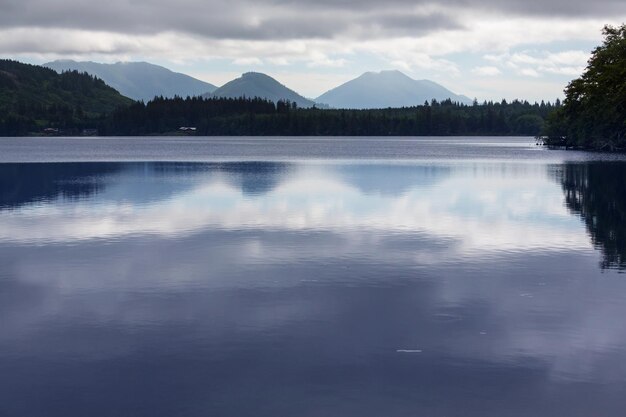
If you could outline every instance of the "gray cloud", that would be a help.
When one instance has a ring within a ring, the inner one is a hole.
[[[600,0],[593,3],[580,0],[525,1],[521,0],[487,1],[469,0],[391,0],[384,2],[369,0],[324,0],[313,2],[306,0],[214,0],[210,1],[192,0],[171,1],[157,0],[134,2],[127,0],[111,0],[104,2],[77,0],[4,0],[0,6],[0,24],[4,28],[28,27],[97,30],[129,34],[153,34],[167,31],[182,32],[210,39],[252,39],[257,40],[331,38],[347,35],[362,38],[393,36],[417,36],[441,29],[459,28],[464,26],[456,16],[458,11],[493,12],[506,14],[554,17],[589,16],[611,16],[617,13],[626,13],[626,7],[621,0]]]
[[[522,15],[555,17],[586,16],[604,17],[626,12],[626,7],[622,0],[600,0],[592,2],[581,0],[387,0],[383,2],[376,0],[319,0],[311,4],[310,0],[279,0],[269,3],[311,8],[354,11],[355,10],[387,10],[391,7],[397,10],[409,10],[416,7],[431,6],[448,7],[472,10],[493,12],[512,13]]]
[[[245,39],[267,40],[272,39],[294,39],[327,38],[351,32],[360,35],[371,33],[418,34],[441,28],[447,29],[460,26],[453,18],[439,13],[408,13],[402,10],[381,11],[372,7],[351,11],[341,7],[313,7],[295,2],[289,4],[259,3],[237,0],[233,2],[215,1],[209,4],[195,0],[178,1],[174,9],[171,2],[155,1],[131,4],[124,0],[112,0],[105,3],[91,4],[76,0],[56,1],[35,0],[26,4],[18,0],[10,0],[1,7],[0,23],[4,28],[19,27],[62,28],[96,30],[135,34],[150,34],[168,31],[184,32],[210,38]]]

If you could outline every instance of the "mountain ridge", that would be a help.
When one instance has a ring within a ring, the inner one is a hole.
[[[112,64],[97,63],[90,61],[56,60],[42,65],[60,72],[67,70],[76,70],[94,75],[126,96],[138,100],[148,101],[157,96],[169,98],[176,96],[226,97],[231,98],[245,97],[252,98],[257,97],[276,102],[280,100],[294,102],[300,107],[307,108],[315,106],[321,108],[369,109],[403,107],[412,107],[434,99],[440,102],[447,99],[464,104],[472,104],[472,99],[455,93],[435,82],[427,79],[416,80],[397,70],[370,71],[325,92],[315,99],[306,98],[265,73],[249,71],[219,87],[196,79],[185,74],[174,72],[164,67],[147,62],[119,62]]]
[[[110,64],[90,61],[56,60],[42,65],[60,73],[67,70],[76,70],[80,72],[86,72],[99,78],[122,94],[133,99],[147,101],[157,96],[161,96],[170,98],[176,96],[197,96],[214,91],[218,86],[197,79],[185,74],[172,71],[164,67],[144,61],[128,62],[118,62]]]

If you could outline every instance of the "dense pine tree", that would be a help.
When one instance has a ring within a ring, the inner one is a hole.
[[[263,99],[199,98],[180,98],[166,99],[159,97],[147,103],[136,103],[129,107],[118,110],[99,124],[100,133],[110,135],[140,135],[163,134],[175,132],[182,126],[196,127],[195,135],[309,135],[348,136],[491,135],[537,135],[543,127],[544,118],[556,108],[551,103],[505,102],[486,102],[481,105],[463,105],[448,100],[441,102],[433,101],[427,104],[415,107],[363,110],[319,109],[302,109],[289,102],[274,103]]]

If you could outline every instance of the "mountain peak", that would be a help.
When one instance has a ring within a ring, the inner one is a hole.
[[[270,76],[266,74],[258,72],[246,72],[239,77],[227,83],[213,92],[211,96],[236,98],[243,97],[256,97],[265,99],[276,102],[282,100],[287,100],[291,102],[295,102],[299,107],[311,107],[316,104],[312,101],[307,99],[282,84]]]
[[[268,75],[260,72],[251,71],[249,71],[242,74],[242,77],[254,77],[271,78],[273,78]]]
[[[402,72],[398,70],[383,70],[376,72],[366,72],[356,79],[362,78],[368,80],[368,82],[395,82],[393,81],[402,82],[411,82],[415,81],[407,75]]]
[[[363,74],[364,75],[366,75],[378,77],[389,77],[394,76],[405,77],[409,78],[407,75],[402,72],[398,70],[392,69],[392,70],[370,71]]]
[[[54,63],[73,63],[77,61],[70,59],[58,59],[53,61],[52,60],[51,64]]]
[[[468,104],[472,102],[466,97],[458,95],[438,84],[428,80],[416,80],[398,70],[384,70],[377,72],[368,72],[329,91],[318,97],[316,101],[327,104],[332,107],[361,109],[370,108],[407,107],[420,105],[433,99],[440,101],[447,99]]]

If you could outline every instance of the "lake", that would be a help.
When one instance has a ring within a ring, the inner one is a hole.
[[[529,138],[0,138],[0,416],[164,416],[312,416],[621,417],[626,409],[626,158],[614,155],[544,149]]]

